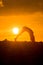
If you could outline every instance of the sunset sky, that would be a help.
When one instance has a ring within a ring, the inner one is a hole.
[[[9,40],[15,40],[13,39],[17,36],[13,34],[12,29],[15,27],[23,28],[21,27],[26,26],[32,29],[34,33],[35,39],[37,41],[43,41],[43,0],[2,0],[2,4],[1,5],[1,0],[0,1],[0,40],[8,39]],[[29,39],[29,37],[27,33],[26,32],[22,34],[18,39],[19,40],[26,41],[24,40],[28,41]]]

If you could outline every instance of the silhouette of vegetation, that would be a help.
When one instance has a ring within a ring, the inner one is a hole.
[[[15,42],[9,41],[3,40],[5,41],[0,41],[0,65],[7,65],[12,64],[12,65],[16,64],[15,65],[21,64],[28,65],[26,64],[31,65],[41,64],[42,65],[43,63],[43,42]]]

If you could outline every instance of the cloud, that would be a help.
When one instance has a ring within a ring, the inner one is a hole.
[[[0,0],[0,7],[4,7],[2,0]]]
[[[1,8],[1,11],[4,12],[14,12],[12,11],[17,12],[32,12],[30,13],[37,12],[43,12],[43,0],[3,0],[4,8]]]

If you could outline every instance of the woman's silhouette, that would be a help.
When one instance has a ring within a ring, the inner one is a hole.
[[[35,42],[35,38],[32,30],[29,28],[25,26],[24,26],[21,31],[20,34],[19,33],[15,39],[16,42],[16,40],[23,32],[27,31],[30,36],[30,38],[31,42]]]

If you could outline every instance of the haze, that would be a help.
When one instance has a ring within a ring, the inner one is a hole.
[[[0,6],[0,40],[6,39],[10,40],[14,40],[15,36],[16,37],[12,32],[12,28],[16,27],[16,26],[20,28],[24,26],[26,26],[32,29],[34,32],[35,37],[36,41],[43,41],[43,0],[2,0],[3,5],[3,6],[4,7]],[[28,41],[28,37],[29,38],[27,33],[25,33],[21,36],[19,36],[21,37],[17,39],[19,40],[23,40],[21,41],[25,40]],[[25,39],[24,40],[24,38],[25,38]],[[0,1],[1,1],[1,0],[0,0]]]

